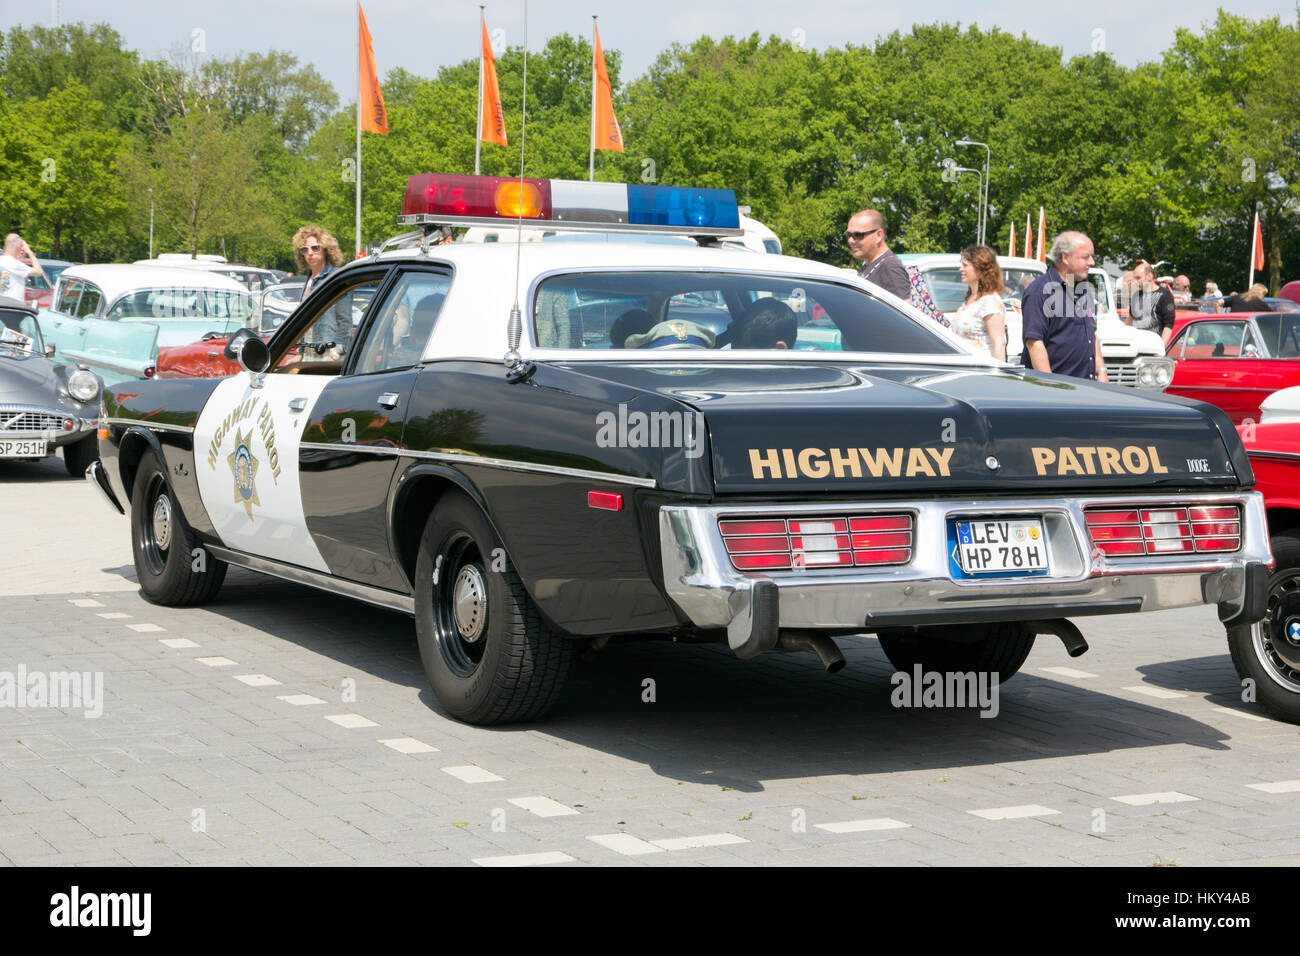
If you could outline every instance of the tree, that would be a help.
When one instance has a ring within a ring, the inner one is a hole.
[[[235,122],[262,115],[270,120],[284,146],[294,151],[301,151],[311,135],[337,107],[338,98],[331,85],[310,64],[299,67],[297,58],[288,52],[273,50],[265,54],[255,53],[228,60],[212,60],[203,65],[201,73],[205,95],[221,101]]]
[[[18,27],[10,31],[0,44],[0,93],[14,100],[40,100],[74,80],[87,89],[90,99],[97,104],[96,114],[103,113],[108,124],[127,132],[137,120],[138,104],[135,76],[138,66],[137,53],[123,48],[121,36],[107,24],[88,25],[77,23],[51,28],[36,26],[26,29]]]

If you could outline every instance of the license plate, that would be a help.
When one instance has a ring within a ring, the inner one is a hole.
[[[26,439],[0,439],[0,458],[13,458],[44,457],[47,453],[48,444],[46,440]]]
[[[950,563],[956,577],[1041,575],[1049,573],[1047,541],[1041,518],[993,518],[977,520],[957,520],[950,523],[949,545]]]

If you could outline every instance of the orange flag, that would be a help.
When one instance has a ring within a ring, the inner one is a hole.
[[[386,135],[388,131],[387,116],[374,60],[372,41],[363,12],[358,5],[359,23],[360,130]]]
[[[1262,271],[1265,266],[1264,248],[1262,238],[1262,232],[1259,221],[1258,213],[1256,212],[1254,220],[1253,247],[1252,270]]]
[[[1010,227],[1010,238],[1007,256],[1009,257],[1014,257],[1016,252],[1016,237],[1014,223]]]
[[[1037,257],[1040,262],[1046,262],[1045,238],[1045,213],[1044,208],[1040,205],[1040,216],[1038,226]]]
[[[481,84],[482,107],[479,140],[506,146],[507,140],[493,52],[485,22],[482,27],[482,41],[481,64],[482,77]]]
[[[612,88],[607,72],[602,46],[596,28],[594,50],[595,92],[593,106],[594,111],[593,126],[593,148],[624,152],[624,147],[620,128],[615,116],[612,104]]]
[[[1027,212],[1026,232],[1025,235],[1024,254],[1024,258],[1030,258],[1031,254],[1033,233],[1032,228],[1032,221],[1030,216]]]

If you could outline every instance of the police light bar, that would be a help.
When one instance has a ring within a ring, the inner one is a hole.
[[[699,236],[740,236],[739,211],[733,190],[556,180],[526,179],[486,176],[422,174],[409,177],[399,222],[420,225],[476,225],[499,226],[514,220],[585,230],[658,232]]]

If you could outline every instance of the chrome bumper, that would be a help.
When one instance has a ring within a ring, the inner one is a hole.
[[[106,471],[102,460],[97,459],[90,464],[85,474],[85,478],[101,492],[110,505],[116,509],[119,514],[125,514],[123,507],[116,498],[109,483]]]
[[[1255,492],[1231,494],[1139,495],[1074,498],[1024,498],[996,500],[878,501],[799,505],[753,505],[714,507],[666,506],[660,510],[661,553],[667,594],[696,626],[727,629],[729,645],[743,657],[769,649],[778,628],[875,630],[884,627],[1017,620],[1038,620],[1216,604],[1223,620],[1262,616],[1263,581],[1272,562],[1263,496]],[[718,529],[719,518],[880,512],[910,512],[915,516],[913,560],[906,566],[877,569],[738,572],[732,565]],[[1238,504],[1242,506],[1242,549],[1232,554],[1113,559],[1093,550],[1084,520],[1083,506],[1110,505],[1168,507],[1174,504]],[[949,572],[946,529],[949,516],[1029,514],[1043,517],[1051,549],[1052,576],[973,581],[954,580]]]

